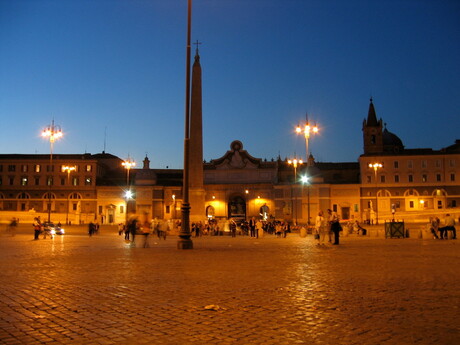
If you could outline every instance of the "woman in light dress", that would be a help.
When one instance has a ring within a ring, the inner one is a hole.
[[[323,211],[319,211],[319,212],[316,218],[315,225],[315,233],[317,241],[317,245],[324,245],[325,239],[326,234],[327,234],[329,229],[328,228],[327,220],[324,216]]]

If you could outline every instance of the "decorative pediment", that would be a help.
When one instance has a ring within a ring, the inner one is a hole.
[[[255,169],[259,167],[262,161],[263,160],[252,157],[247,151],[243,149],[243,145],[240,141],[236,140],[231,143],[229,152],[228,150],[225,155],[218,159],[211,160],[210,164],[214,165],[215,169]]]

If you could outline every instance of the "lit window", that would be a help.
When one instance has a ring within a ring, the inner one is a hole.
[[[21,180],[21,185],[23,186],[27,186],[28,184],[28,178],[26,177],[22,177]]]
[[[86,177],[85,180],[85,185],[91,185],[91,177]]]
[[[23,172],[27,172],[28,170],[28,166],[26,165],[22,165],[21,168],[22,173]]]
[[[78,177],[73,177],[72,180],[72,185],[74,186],[78,186],[79,184],[79,182]]]
[[[34,171],[37,173],[39,173],[41,170],[41,166],[39,165],[35,165],[34,167]]]
[[[86,172],[91,172],[92,170],[92,166],[90,165],[86,165]]]
[[[424,174],[422,176],[422,182],[427,182],[427,176],[428,175]]]

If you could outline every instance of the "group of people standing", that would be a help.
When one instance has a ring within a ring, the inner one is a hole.
[[[429,221],[430,230],[433,235],[434,238],[443,240],[444,239],[448,240],[448,232],[451,231],[452,233],[452,239],[456,239],[456,229],[455,227],[456,223],[454,217],[449,214],[446,214],[446,216],[444,220],[444,226],[440,227],[440,219],[437,217],[430,217],[430,223]],[[460,221],[460,216],[459,218],[459,223]]]
[[[339,245],[340,232],[342,229],[339,217],[336,212],[334,212],[330,209],[327,210],[327,215],[325,216],[322,210],[319,212],[315,222],[315,237],[317,241],[317,245],[325,245],[325,240],[326,234],[328,237],[328,242],[332,242],[332,234],[334,238],[333,245]]]

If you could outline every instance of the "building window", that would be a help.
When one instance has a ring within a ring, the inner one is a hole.
[[[441,166],[441,161],[440,160],[436,160],[435,162],[435,166],[438,168],[442,167]]]
[[[99,214],[102,214],[103,210],[103,207],[101,206],[99,206]]]
[[[410,169],[414,168],[413,167],[413,161],[412,160],[408,160],[407,163],[407,167]]]
[[[10,172],[14,172],[16,169],[15,170],[16,166],[14,165],[8,165],[8,171]]]
[[[122,204],[120,207],[120,214],[123,214],[124,212],[124,207]]]
[[[0,176],[0,185],[2,185],[2,178]]]
[[[414,201],[410,201],[409,204],[409,208],[414,208]]]
[[[78,177],[73,177],[72,180],[72,185],[74,186],[78,186],[79,184],[79,182]]]
[[[437,182],[441,182],[441,174],[436,174],[436,180]]]
[[[4,171],[3,170],[3,165],[0,165],[0,172]]]
[[[166,214],[168,214],[170,213],[170,205],[167,205],[166,208],[166,212],[165,210]]]
[[[453,174],[450,174],[450,181],[453,182],[455,181],[455,173],[451,173]]]
[[[14,185],[14,177],[9,177],[9,185]]]
[[[338,208],[338,205],[337,204],[333,204],[333,212],[337,212]]]
[[[421,167],[423,168],[427,168],[427,161],[426,160],[422,160],[421,163]]]
[[[28,166],[26,165],[22,165],[21,168],[22,173],[23,172],[27,172],[28,170]]]
[[[48,186],[52,186],[53,184],[53,177],[49,176],[48,178],[47,176],[47,184]]]
[[[450,160],[449,161],[449,166],[451,167],[455,167],[455,161],[456,160],[452,159]]]
[[[86,177],[85,180],[85,185],[91,185],[91,177]]]
[[[35,177],[35,185],[39,185],[40,183],[40,178],[39,177]]]
[[[21,180],[21,185],[23,186],[27,186],[28,184],[28,178],[26,177],[22,177]]]
[[[39,165],[35,165],[34,167],[34,171],[37,173],[39,173],[41,170],[41,166]]]
[[[380,181],[381,183],[385,183],[386,181],[385,176],[383,175],[380,176]]]
[[[67,180],[63,177],[61,177],[61,185],[65,185],[65,180]]]
[[[408,176],[408,182],[413,182],[413,176],[414,175],[410,174]]]
[[[422,182],[427,182],[427,176],[428,175],[424,174],[422,176]]]
[[[457,207],[457,205],[456,200],[452,200],[452,206],[453,208]]]
[[[437,204],[438,209],[442,209],[442,202],[443,201],[439,200],[438,199]]]
[[[394,181],[395,183],[399,183],[400,181],[399,175],[395,175],[394,177]]]
[[[365,177],[367,177],[367,183],[371,183],[371,176],[369,175]]]
[[[92,170],[92,166],[90,165],[86,165],[86,172],[91,172]]]
[[[394,168],[397,169],[399,168],[399,161],[394,161]]]
[[[46,171],[49,172],[54,172],[54,166],[52,165],[47,165],[47,167]]]

